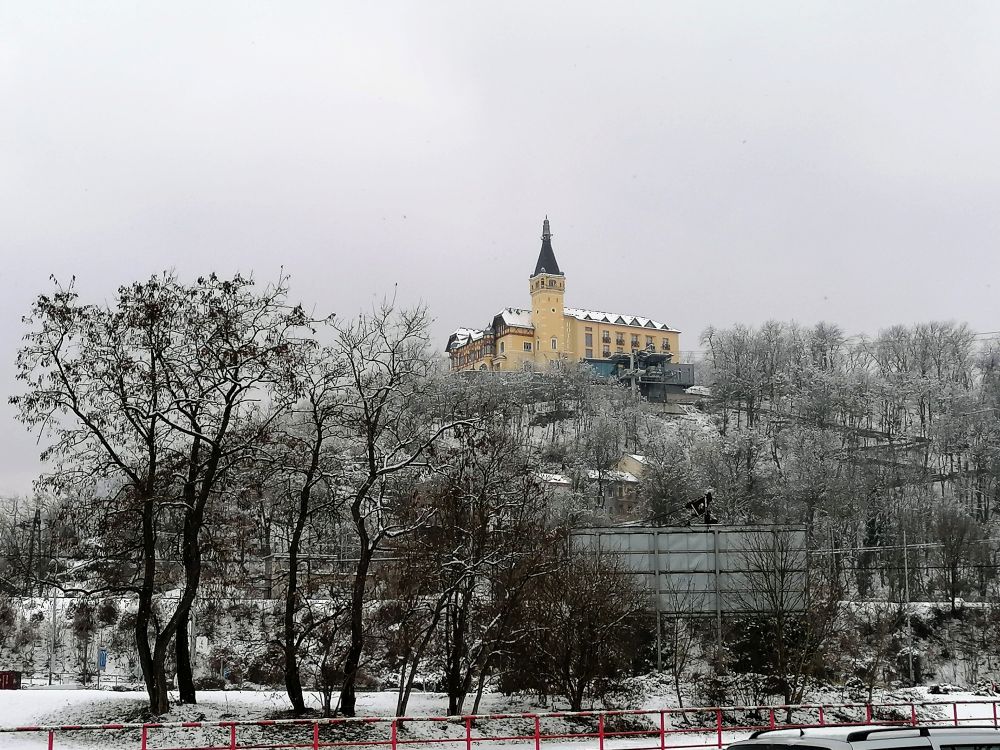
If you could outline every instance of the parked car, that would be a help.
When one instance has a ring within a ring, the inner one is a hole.
[[[925,727],[867,725],[863,726],[765,730],[756,732],[749,739],[729,744],[730,750],[987,750],[1000,750],[1000,730],[989,726]]]

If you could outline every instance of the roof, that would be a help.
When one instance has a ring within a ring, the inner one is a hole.
[[[582,321],[588,321],[633,327],[638,327],[653,330],[659,330],[680,333],[677,329],[672,328],[666,324],[655,320],[638,316],[620,314],[573,308],[564,308],[564,314]]]
[[[611,470],[603,472],[603,480],[609,482],[638,483],[639,481],[636,476],[629,472],[617,470]],[[601,478],[601,473],[593,469],[586,470],[586,477],[590,480],[596,481]]]
[[[532,315],[531,311],[517,308],[506,308],[497,313],[493,320],[494,328],[498,319],[506,326],[511,327],[534,328],[532,321]]]
[[[459,348],[482,338],[487,334],[482,330],[466,328],[458,328],[453,332],[449,338],[447,346],[448,351]]]
[[[563,275],[558,266],[551,243],[551,235],[549,227],[549,221],[546,215],[543,225],[542,243],[535,269],[531,277],[533,277],[543,273],[551,275]]]
[[[540,472],[536,475],[540,481],[547,484],[567,486],[571,485],[572,483],[571,479],[562,474]]]

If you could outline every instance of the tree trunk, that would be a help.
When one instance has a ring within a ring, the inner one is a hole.
[[[134,633],[139,658],[139,662],[146,688],[150,711],[156,716],[168,710],[169,705],[165,698],[165,692],[159,688],[165,681],[161,664],[159,669],[150,646],[150,622],[153,610],[153,602],[156,560],[156,536],[153,518],[154,514],[154,502],[150,497],[143,501],[141,525],[142,537],[143,576],[138,598]]]
[[[182,704],[197,704],[190,653],[189,629],[190,625],[189,616],[191,611],[187,609],[180,615],[175,639],[176,673],[178,693],[178,702]]]
[[[340,712],[347,717],[356,716],[356,680],[364,645],[364,617],[365,592],[370,564],[373,555],[364,521],[360,516],[360,507],[355,511],[355,524],[358,529],[361,543],[358,564],[352,591],[350,625],[350,640],[344,663],[344,679],[340,699]]]
[[[319,433],[313,445],[309,470],[300,493],[296,521],[289,547],[289,566],[286,583],[283,625],[285,668],[285,687],[294,712],[299,715],[306,711],[298,662],[298,642],[295,618],[298,602],[298,554],[305,525],[309,515],[313,479],[318,468],[323,434]]]
[[[298,663],[298,646],[295,619],[298,595],[297,590],[297,555],[302,525],[301,521],[296,527],[289,548],[289,570],[286,583],[284,614],[284,649],[285,663],[284,674],[286,691],[294,712],[300,714],[306,711]]]
[[[191,605],[200,582],[201,562],[199,539],[199,531],[202,519],[201,509],[203,505],[196,504],[194,490],[194,468],[185,486],[185,496],[188,506],[184,521],[182,558],[185,570],[185,579],[186,589],[175,613],[176,626],[175,645],[178,697],[180,704],[197,704],[194,684],[189,641],[189,621]],[[197,465],[197,439],[192,452],[192,468]]]
[[[404,660],[400,682],[400,689],[397,701],[396,715],[401,717],[405,714],[412,691],[415,678],[419,665],[435,631],[444,607],[439,605],[435,610],[432,620],[411,659]],[[404,685],[403,677],[408,669]]]

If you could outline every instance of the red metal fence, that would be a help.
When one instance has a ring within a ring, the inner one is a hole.
[[[827,726],[853,726],[872,723],[905,726],[956,726],[973,724],[998,728],[998,701],[954,701],[950,702],[922,702],[815,704],[788,706],[748,706],[647,710],[527,713],[448,717],[373,717],[167,723],[0,727],[0,733],[33,733],[52,750],[70,733],[132,733],[139,750],[276,750],[284,748],[338,748],[399,750],[427,745],[444,745],[449,750],[478,750],[516,746],[538,750],[561,743],[584,741],[598,750],[678,750],[682,748],[720,748],[750,732],[763,729]]]

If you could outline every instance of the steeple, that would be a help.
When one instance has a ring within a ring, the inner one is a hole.
[[[555,258],[551,243],[551,236],[549,221],[546,214],[543,224],[542,244],[534,272],[531,277],[544,273],[550,275],[562,275]]]

